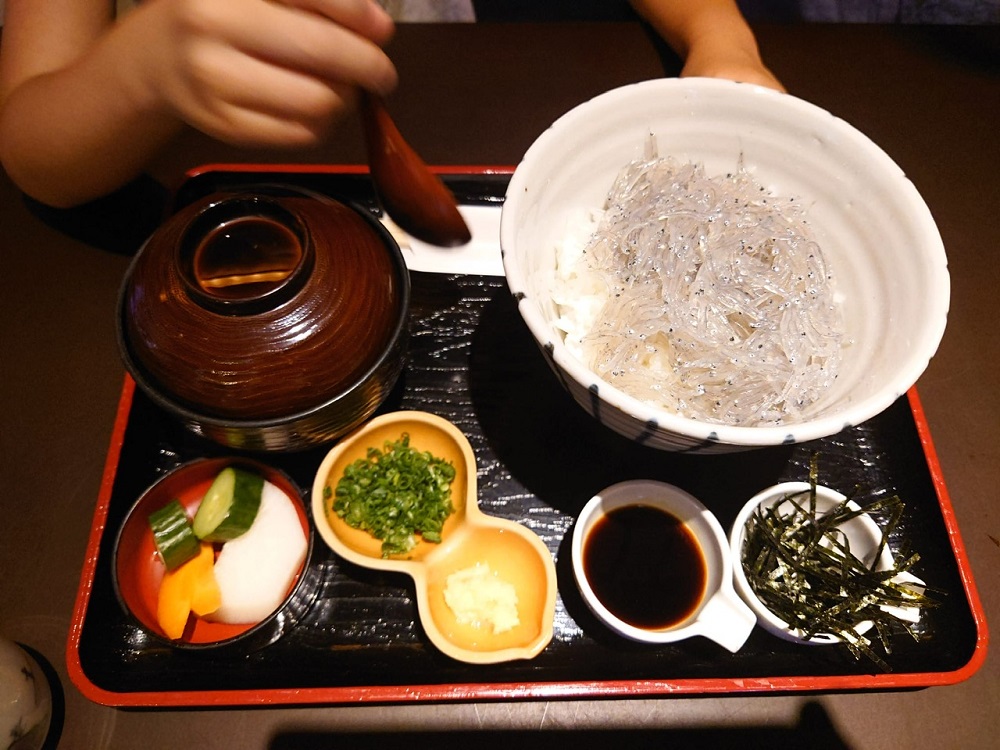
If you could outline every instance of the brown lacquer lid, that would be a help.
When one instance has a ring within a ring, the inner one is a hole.
[[[133,263],[122,293],[122,327],[126,348],[148,383],[166,398],[210,417],[261,420],[295,414],[320,406],[357,382],[375,365],[396,332],[406,300],[399,252],[389,235],[373,221],[343,204],[317,196],[278,192],[214,195],[190,205],[171,218],[151,237]]]

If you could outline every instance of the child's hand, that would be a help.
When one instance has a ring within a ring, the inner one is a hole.
[[[785,93],[785,89],[782,85],[767,68],[760,64],[744,64],[737,62],[722,64],[715,60],[708,66],[699,66],[695,60],[689,59],[681,73],[681,77],[691,77],[700,76],[722,78],[736,81],[761,85]]]
[[[762,85],[785,93],[784,86],[763,63],[752,39],[746,40],[741,38],[710,37],[699,40],[691,45],[681,73],[682,77],[704,76],[721,78]]]
[[[762,62],[755,36],[743,17],[735,0],[629,0],[636,11],[648,21],[684,61],[681,77],[714,77],[758,84],[784,92],[784,87]]]
[[[214,138],[235,145],[253,147],[296,147],[314,145],[328,135],[332,124],[351,107],[358,87],[387,94],[396,84],[396,69],[380,46],[388,41],[394,30],[391,18],[370,0],[150,0],[125,17],[112,34],[128,49],[126,60],[134,61],[139,95],[156,110],[175,117]]]

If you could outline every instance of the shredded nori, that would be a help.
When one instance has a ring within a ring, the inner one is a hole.
[[[744,570],[751,587],[762,602],[775,614],[808,639],[820,634],[829,634],[838,638],[857,659],[864,655],[888,672],[890,666],[872,650],[870,640],[855,630],[858,624],[870,620],[886,654],[891,654],[890,639],[894,628],[901,627],[916,640],[918,635],[908,623],[883,610],[881,606],[920,607],[934,605],[925,588],[895,578],[901,573],[910,571],[919,559],[918,553],[894,555],[894,563],[888,570],[875,570],[883,549],[903,514],[904,504],[898,496],[878,499],[858,509],[849,508],[850,497],[828,512],[817,513],[817,458],[814,454],[810,466],[809,490],[784,496],[768,506],[759,506],[747,522],[742,557]],[[852,551],[841,526],[857,516],[876,513],[887,515],[879,546],[870,565],[866,565]]]

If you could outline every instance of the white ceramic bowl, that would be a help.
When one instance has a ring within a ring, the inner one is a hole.
[[[31,654],[16,642],[0,636],[0,734],[8,750],[40,750],[47,746],[54,746],[56,742],[48,743],[49,729],[52,723],[53,704],[51,688],[45,673]]]
[[[736,591],[756,615],[758,624],[767,631],[786,640],[817,645],[840,643],[841,637],[828,633],[820,633],[807,640],[800,629],[795,628],[772,612],[755,594],[746,576],[742,561],[742,555],[746,525],[759,506],[770,507],[784,498],[810,492],[810,484],[805,482],[786,482],[763,490],[748,501],[735,519],[730,535],[730,544],[732,552],[733,576]],[[859,515],[838,526],[849,542],[852,553],[868,566],[875,562],[876,570],[889,570],[893,565],[893,556],[888,546],[882,548],[880,556],[876,558],[882,535],[881,529],[869,515]],[[830,511],[844,501],[845,495],[826,487],[816,486],[816,507],[819,514]],[[873,627],[869,620],[854,626],[860,636]],[[848,507],[854,510],[861,509],[855,502],[849,500]],[[896,610],[902,618],[908,616],[907,610]],[[910,576],[911,581],[919,580]]]
[[[534,142],[513,174],[502,210],[500,236],[505,274],[524,320],[558,377],[582,407],[607,426],[639,442],[661,449],[719,452],[813,440],[836,433],[879,414],[909,389],[923,372],[943,336],[950,299],[949,275],[943,245],[932,216],[913,184],[887,154],[856,129],[825,110],[797,98],[752,85],[712,79],[649,80],[607,92],[567,112]],[[808,421],[777,426],[741,427],[700,422],[638,401],[600,379],[570,353],[553,324],[557,314],[548,290],[555,273],[555,253],[581,209],[600,209],[615,176],[629,161],[642,155],[649,134],[656,136],[660,155],[703,164],[709,176],[733,172],[740,162],[775,195],[794,197],[808,206],[807,217],[834,273],[850,346],[843,359],[838,379],[818,413]]]

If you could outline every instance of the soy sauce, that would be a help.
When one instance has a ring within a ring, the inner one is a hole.
[[[703,553],[693,533],[680,519],[658,508],[646,505],[629,505],[612,510],[596,522],[587,536],[583,548],[583,564],[585,575],[596,596],[609,611],[628,624],[644,629],[657,630],[669,628],[687,619],[698,607],[706,590],[707,571]]]

